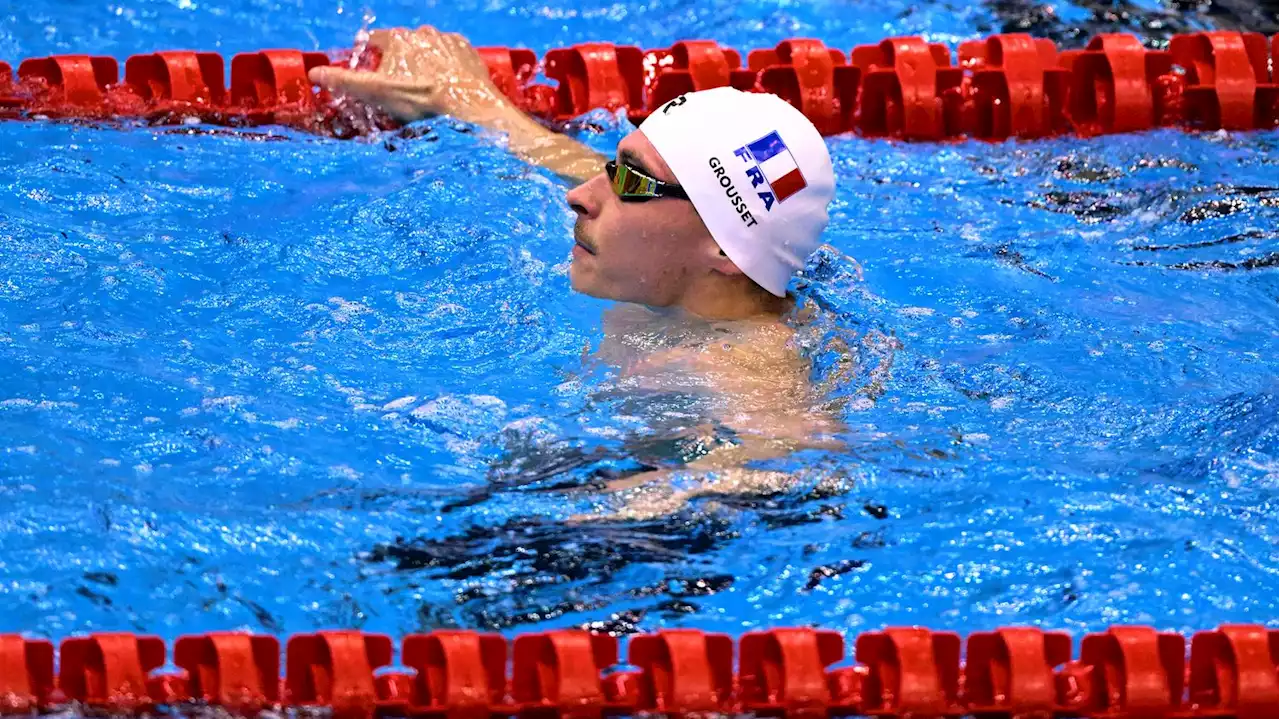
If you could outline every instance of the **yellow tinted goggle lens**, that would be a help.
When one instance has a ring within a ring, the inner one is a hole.
[[[613,180],[613,188],[616,194],[623,196],[651,196],[654,190],[653,182],[650,178],[644,177],[632,171],[626,165],[616,164]]]

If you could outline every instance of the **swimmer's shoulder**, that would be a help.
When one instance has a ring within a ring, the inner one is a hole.
[[[771,317],[718,323],[714,341],[707,343],[707,348],[710,352],[718,354],[728,354],[750,359],[788,361],[796,354],[794,345],[795,329],[780,319]]]

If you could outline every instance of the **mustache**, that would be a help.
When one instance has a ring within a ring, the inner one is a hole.
[[[587,239],[584,228],[580,222],[575,223],[573,235],[575,242],[585,247],[590,253],[595,254],[597,250],[593,242]]]

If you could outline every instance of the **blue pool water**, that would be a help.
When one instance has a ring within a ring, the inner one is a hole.
[[[1187,632],[1229,622],[1277,623],[1277,373],[1277,134],[1150,132],[1091,140],[908,145],[846,137],[830,139],[839,187],[825,246],[798,284],[797,342],[811,361],[817,404],[840,417],[842,449],[806,450],[765,464],[786,480],[701,496],[655,517],[568,523],[575,514],[607,515],[621,499],[596,486],[644,467],[674,467],[716,437],[699,430],[696,407],[628,394],[587,351],[600,347],[610,304],[570,293],[567,275],[572,220],[562,184],[511,159],[490,139],[445,119],[366,140],[332,141],[271,127],[252,132],[0,122],[0,566],[0,629],[57,637],[102,628],[178,634],[237,626],[280,633],[343,626],[398,634],[450,625],[514,632],[589,624],[621,632],[684,625],[724,631],[809,623],[855,632],[903,623],[966,631],[1024,622],[1081,633],[1121,622]],[[743,50],[808,35],[842,48],[910,32],[953,43],[1013,24],[1008,3],[680,2],[519,4],[498,0],[482,3],[378,2],[376,25],[435,23],[486,44],[521,44],[538,50],[595,38],[659,47],[684,37],[713,37]],[[0,59],[74,51],[116,55],[187,46],[230,53],[274,46],[338,50],[360,29],[366,8],[343,0],[101,0],[23,3],[0,14]],[[584,140],[607,152],[631,127],[600,114]],[[1087,19],[1084,6],[1054,3],[1055,33]],[[1192,28],[1214,17],[1177,16]]]

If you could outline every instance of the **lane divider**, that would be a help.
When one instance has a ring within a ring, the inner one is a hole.
[[[1278,714],[1277,630],[1258,625],[1227,625],[1193,635],[1188,656],[1185,637],[1140,626],[1116,626],[1084,637],[1074,660],[1070,635],[1027,627],[1011,627],[967,636],[918,628],[892,628],[856,636],[851,666],[834,666],[848,659],[844,635],[831,630],[781,627],[738,637],[680,628],[629,637],[623,670],[617,637],[575,629],[519,635],[510,642],[501,635],[449,630],[403,637],[397,666],[391,637],[354,631],[325,631],[288,637],[282,677],[279,641],[274,636],[226,632],[181,637],[173,644],[172,663],[179,671],[160,671],[169,655],[160,637],[102,632],[63,640],[56,654],[50,641],[0,634],[0,715],[27,715],[77,704],[96,712],[140,717],[162,706],[202,703],[242,717],[273,709],[328,708],[336,719],[413,716],[473,719],[507,716],[535,719],[583,719],[651,712],[680,716],[708,712],[808,718],[856,715],[875,717],[1038,717],[1212,719],[1272,719]]]
[[[530,50],[499,47],[478,49],[498,87],[524,110],[551,123],[564,123],[595,109],[626,112],[635,124],[682,92],[722,86],[776,94],[804,112],[825,136],[847,133],[920,141],[1032,139],[1067,134],[1087,137],[1168,127],[1210,130],[1269,129],[1278,125],[1277,38],[1254,33],[1212,31],[1174,36],[1167,50],[1149,50],[1133,35],[1109,34],[1094,37],[1083,50],[1059,51],[1051,41],[1022,34],[1004,34],[961,43],[954,55],[948,46],[914,37],[892,38],[846,52],[815,39],[791,39],[743,54],[709,40],[691,40],[655,50],[597,42],[550,50],[541,60]],[[312,87],[306,78],[309,68],[347,60],[318,53],[276,49],[236,55],[231,59],[229,86],[222,56],[209,52],[167,51],[127,58],[123,80],[114,57],[65,55],[23,60],[16,70],[0,61],[0,119],[72,118],[94,119],[137,118],[155,124],[202,122],[235,126],[277,124],[340,136],[346,134],[327,93]],[[379,57],[375,51],[359,59],[363,67],[376,67]],[[552,82],[535,82],[540,73]]]

